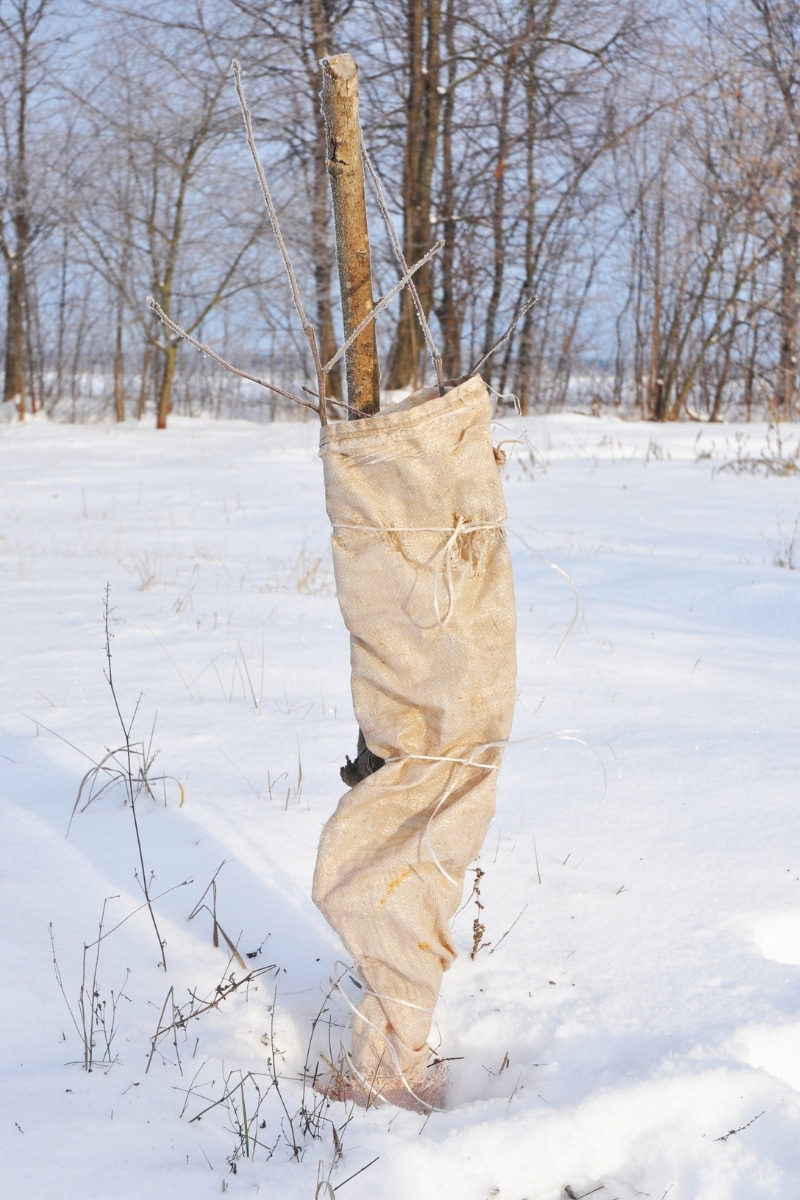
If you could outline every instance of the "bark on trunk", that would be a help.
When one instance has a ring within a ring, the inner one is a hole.
[[[461,334],[463,315],[456,296],[455,245],[457,226],[455,218],[455,173],[453,159],[453,138],[455,118],[455,92],[458,62],[455,40],[455,0],[447,0],[444,21],[444,36],[447,60],[446,84],[441,117],[442,161],[441,204],[442,236],[445,243],[440,258],[440,299],[436,312],[442,335],[442,352],[444,375],[453,380],[461,375]]]
[[[16,403],[21,420],[24,416],[26,407],[27,376],[26,367],[26,328],[25,311],[26,293],[24,261],[18,249],[17,255],[9,262],[7,305],[6,336],[6,355],[3,400]]]
[[[177,343],[170,341],[164,352],[163,372],[161,378],[161,383],[158,400],[156,429],[167,429],[167,419],[171,409],[171,398],[178,347]]]
[[[794,180],[791,185],[789,225],[781,244],[780,358],[775,393],[777,414],[787,418],[793,414],[795,401],[798,341],[798,251],[800,247],[800,181]]]
[[[343,54],[323,60],[322,106],[325,119],[327,146],[326,162],[332,195],[339,276],[346,338],[373,309],[370,252],[366,213],[364,178],[358,110],[358,67],[350,54]],[[380,376],[375,325],[373,321],[358,337],[345,355],[348,402],[357,412],[348,415],[370,415],[380,410]]]
[[[439,86],[440,68],[441,0],[409,0],[407,12],[409,81],[406,103],[406,139],[403,176],[403,208],[404,222],[402,246],[406,261],[411,265],[419,260],[430,248],[432,240],[432,203],[431,188],[439,134],[442,97]],[[421,384],[420,362],[424,346],[424,340],[411,296],[407,289],[402,296],[400,314],[388,374],[387,387],[396,388]],[[423,309],[427,315],[433,307],[433,273],[431,264],[426,264],[416,275],[415,282]]]
[[[329,240],[328,182],[325,161],[314,155],[311,203],[312,207],[312,224],[311,235],[316,301],[316,325],[321,358],[324,363],[333,356],[337,348],[331,301],[332,276],[333,272]],[[319,0],[311,0],[310,9],[311,23],[309,51],[306,55],[309,88],[316,95],[318,87],[319,63],[332,54],[332,34],[330,20]],[[337,363],[327,377],[327,394],[337,400],[343,397],[341,364]],[[313,106],[317,147],[323,144],[326,134],[324,116],[316,102]]]
[[[119,312],[117,321],[113,381],[115,419],[119,422],[124,422],[125,416],[124,371],[123,344],[123,314]]]
[[[142,420],[146,409],[147,393],[153,355],[153,349],[151,345],[147,345],[144,349],[142,359],[141,375],[139,392],[137,401],[136,412],[137,420]]]

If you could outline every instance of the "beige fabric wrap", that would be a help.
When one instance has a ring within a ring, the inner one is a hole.
[[[483,767],[413,757],[470,758],[480,746],[509,737],[515,697],[515,610],[510,559],[502,526],[506,512],[490,434],[490,397],[478,376],[440,397],[424,393],[372,418],[327,425],[321,437],[327,508],[333,527],[333,559],[340,607],[351,638],[352,689],[355,713],[369,749],[390,762],[347,792],[323,830],[314,879],[313,899],[344,942],[367,987],[353,1028],[352,1062],[369,1082],[402,1074],[411,1085],[424,1077],[428,1056],[427,1040],[443,974],[456,956],[448,924],[460,903],[465,872],[481,847],[495,807],[496,776],[503,746],[488,748],[475,756]]]

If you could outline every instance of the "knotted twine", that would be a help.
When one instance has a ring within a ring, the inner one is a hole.
[[[495,808],[496,775],[512,720],[515,695],[515,612],[510,559],[502,526],[506,513],[490,432],[491,402],[485,383],[477,376],[440,397],[424,392],[370,419],[330,424],[320,434],[327,509],[333,528],[333,560],[340,608],[351,639],[351,679],[355,714],[369,749],[387,763],[343,796],[322,833],[313,887],[314,900],[339,934],[366,986],[352,1035],[351,1063],[361,1077],[374,1082],[400,1074],[411,1086],[424,1080],[429,1053],[427,1040],[443,974],[456,956],[449,924],[460,903],[466,869],[480,849]],[[442,579],[448,602],[440,605]]]

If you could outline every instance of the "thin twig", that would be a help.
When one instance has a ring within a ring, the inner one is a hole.
[[[220,872],[229,860],[223,860],[217,868],[209,883],[192,911],[188,917],[188,921],[192,920],[197,913],[204,907],[203,902],[210,889],[215,899],[216,898],[215,883],[216,879]]]
[[[142,874],[140,884],[159,947],[161,965],[166,973],[167,967],[165,952],[166,942],[162,937],[158,926],[151,896],[136,808],[136,800],[140,790],[134,787],[132,763],[134,754],[130,734],[138,712],[139,700],[135,705],[133,715],[127,725],[122,715],[114,683],[112,669],[112,658],[110,644],[112,635],[109,627],[110,611],[110,585],[106,583],[103,606],[104,614],[105,648],[107,663],[106,676],[119,722],[123,732],[127,769],[124,773],[124,781],[129,800],[134,827],[139,861]]]
[[[527,903],[521,912],[514,920],[511,925],[496,943],[493,948],[489,950],[490,956],[498,949],[502,942],[513,929],[528,907]]]
[[[504,332],[478,360],[471,369],[468,377],[474,376],[485,362],[508,340],[517,324],[522,318],[538,302],[538,295],[534,295],[525,302],[517,312]]]
[[[376,1162],[379,1161],[379,1156],[376,1157],[346,1179],[337,1185],[333,1189],[334,1192],[338,1190],[357,1176],[370,1167]]]
[[[326,396],[326,406],[333,405],[346,410],[357,415],[357,417],[363,417],[364,415],[361,411],[354,406],[341,399],[335,398],[331,396]],[[302,390],[312,397],[316,397],[317,393],[312,389],[303,384]],[[314,407],[316,412],[316,405]]]
[[[318,411],[322,425],[327,424],[325,400],[325,376],[322,367],[314,329],[306,316],[300,295],[296,277],[280,228],[278,218],[270,192],[265,173],[256,148],[251,115],[244,96],[241,79],[241,67],[235,58],[231,63],[238,97],[244,120],[248,144],[254,162],[272,227],[289,279],[294,305],[299,317],[304,334],[310,347],[317,383],[320,404]]]
[[[167,1005],[172,1001],[174,1012],[174,988],[171,986],[166,995],[158,1020],[156,1032],[151,1041],[151,1047],[145,1070],[146,1075],[149,1071],[155,1053],[159,1036],[161,1032],[161,1023],[167,1009]]]
[[[163,1038],[179,1029],[185,1029],[190,1022],[219,1007],[223,1001],[243,988],[247,989],[251,983],[265,973],[276,970],[275,964],[249,971],[242,979],[236,980],[232,973],[228,974],[233,960],[231,957],[219,982],[207,997],[199,997],[196,991],[188,989],[190,999],[185,1011],[175,1003],[174,990],[170,988],[160,1014],[156,1030],[151,1039],[151,1046],[154,1052]],[[169,1024],[161,1025],[170,995],[172,998],[172,1018]],[[148,1067],[153,1055],[151,1051]]]
[[[140,912],[144,910],[148,906],[148,902],[146,901],[130,912],[113,926],[102,934],[100,941],[105,940]],[[188,878],[168,888],[154,896],[150,895],[150,902],[154,904],[166,895],[193,882],[192,878]]]
[[[83,1034],[66,993],[56,956],[55,945],[55,936],[52,922],[48,926],[51,945],[53,965],[58,986],[66,1005],[76,1031],[81,1040],[84,1041]]]
[[[259,377],[254,376],[232,365],[225,360],[206,344],[202,343],[180,327],[167,315],[153,297],[147,296],[147,304],[164,324],[168,328],[199,350],[211,358],[229,372],[265,388],[300,405],[319,413],[319,407]]]
[[[766,1109],[762,1111],[745,1124],[735,1129],[729,1130],[726,1134],[714,1139],[715,1142],[726,1142],[730,1137],[743,1131],[751,1126],[756,1121],[765,1114]]]
[[[375,188],[377,202],[391,239],[394,251],[404,275],[410,273],[399,239],[396,228],[387,204],[380,179],[367,151],[362,137],[362,156]],[[409,277],[409,289],[423,333],[436,373],[440,396],[444,393],[445,387],[442,361],[442,357],[435,343],[415,284],[411,282]],[[429,259],[427,255],[417,265],[421,265]],[[443,240],[439,245],[445,245]]]
[[[366,316],[352,332],[330,360],[323,365],[323,371],[326,375],[342,356],[359,335],[391,301],[397,293],[407,285],[411,288],[413,275],[433,257],[445,245],[444,240],[440,240],[419,260],[410,268],[406,267],[403,275],[390,291],[383,296]]]
[[[268,1059],[272,1081],[285,1114],[291,1134],[290,1147],[296,1160],[300,1161],[300,1150],[294,1128],[293,1120],[285,1101],[280,1086],[275,1059],[276,1051],[274,1036],[274,1016],[277,999],[277,987],[273,997],[273,1002],[270,1008],[270,1023],[269,1044],[271,1053]]]

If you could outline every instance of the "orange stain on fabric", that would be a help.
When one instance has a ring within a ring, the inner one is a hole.
[[[389,883],[386,893],[380,902],[381,906],[385,906],[392,893],[400,886],[403,881],[411,875],[411,869],[408,868],[395,879]]]

